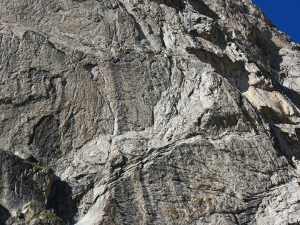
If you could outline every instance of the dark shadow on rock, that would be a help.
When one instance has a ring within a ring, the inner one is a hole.
[[[214,68],[217,73],[223,76],[228,79],[232,77],[233,71],[243,71],[245,66],[243,61],[237,61],[233,62],[227,55],[219,55],[211,51],[205,50],[207,49],[192,48],[188,48],[187,51],[191,53],[189,54],[194,54],[201,61],[209,64]]]
[[[68,183],[64,181],[62,181],[59,177],[54,175],[54,178],[50,194],[48,200],[47,208],[49,209],[53,209],[55,214],[63,220],[65,224],[72,225],[76,222],[74,218],[78,211],[76,204],[76,203],[72,198],[72,189]]]
[[[290,136],[290,134],[282,132],[282,130],[276,126],[274,122],[269,120],[268,122],[270,126],[270,129],[272,138],[273,146],[277,152],[278,156],[283,156],[287,158],[288,162],[293,166],[292,159],[294,155],[295,159],[300,160],[300,153],[299,149],[300,143],[300,129],[295,129],[296,136]]]
[[[9,211],[4,207],[0,204],[0,225],[5,225],[5,222],[9,219],[10,215]]]
[[[39,122],[34,126],[33,132],[30,138],[28,145],[34,144],[33,145],[39,148],[39,150],[37,153],[36,158],[41,162],[46,165],[52,164],[50,163],[54,160],[55,160],[60,157],[61,153],[60,149],[59,130],[59,121],[55,116],[51,115],[47,116],[45,116],[41,118]]]
[[[189,4],[191,4],[193,8],[195,8],[199,13],[207,16],[212,18],[216,20],[219,19],[219,16],[206,5],[204,1],[200,0],[188,0]]]
[[[297,92],[284,86],[281,86],[282,91],[293,103],[296,107],[300,109],[300,94]]]
[[[181,0],[154,0],[152,1],[158,4],[163,4],[176,9],[178,11],[183,11],[185,7],[185,3]]]
[[[39,162],[36,158],[31,155],[29,156],[25,159],[26,162],[31,163],[39,163]]]
[[[188,0],[189,4],[201,14],[205,15],[216,20],[217,19],[219,19],[218,15],[213,11],[201,0]],[[181,12],[184,11],[186,5],[185,1],[181,0],[153,0],[153,2],[155,2],[158,4],[164,4],[175,9],[176,9],[177,12]]]

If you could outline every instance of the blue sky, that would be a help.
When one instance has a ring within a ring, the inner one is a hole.
[[[279,30],[283,31],[291,37],[293,41],[300,44],[300,0],[285,0],[287,1],[281,0],[252,0],[252,2],[262,9],[267,16]]]

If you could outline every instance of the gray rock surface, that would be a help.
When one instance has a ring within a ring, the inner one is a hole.
[[[288,36],[278,30],[250,0],[50,0],[23,1],[19,0],[1,0],[0,5],[0,131],[0,176],[0,223],[13,224],[75,224],[79,225],[114,224],[258,224],[297,224],[300,220],[300,116],[300,46],[292,42]]]

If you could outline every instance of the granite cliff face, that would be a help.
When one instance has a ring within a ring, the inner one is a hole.
[[[79,225],[114,224],[258,224],[299,224],[300,218],[300,46],[292,42],[288,36],[278,30],[250,0],[29,0],[1,0],[0,6],[0,224],[75,224]]]

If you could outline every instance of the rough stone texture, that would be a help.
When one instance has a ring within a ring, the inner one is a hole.
[[[250,0],[66,0],[1,0],[0,5],[0,145],[1,176],[0,201],[1,223],[11,216],[7,224],[73,224],[83,225],[90,224],[257,224],[298,224],[300,219],[300,140],[300,79],[300,46],[292,42],[288,36],[278,30]],[[50,179],[45,170],[33,168],[32,164],[52,168]],[[47,212],[33,206],[35,201],[43,202]],[[20,221],[19,209],[23,210],[26,219]],[[51,181],[51,185],[44,185],[44,178]]]
[[[27,216],[26,210],[22,212],[22,208],[24,203],[33,202],[38,203],[40,209],[34,210],[39,213],[45,207],[45,203],[49,197],[49,193],[47,193],[47,187],[52,185],[52,171],[46,168],[44,168],[37,163],[26,161],[6,151],[0,150],[0,162],[1,168],[0,173],[1,181],[0,185],[1,207],[1,217],[8,214],[3,212],[9,209],[11,214],[15,217],[23,218]],[[34,214],[28,217],[27,220],[34,215]]]

